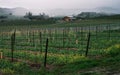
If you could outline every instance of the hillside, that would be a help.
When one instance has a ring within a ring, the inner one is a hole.
[[[104,16],[100,16],[93,19],[120,19],[120,14],[115,14],[117,15],[112,15]]]
[[[26,12],[28,12],[30,11],[24,8],[18,7],[15,8],[0,8],[0,15],[7,15],[11,13],[13,14],[11,15],[20,16],[24,16]]]

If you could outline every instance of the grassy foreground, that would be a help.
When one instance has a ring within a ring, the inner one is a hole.
[[[74,62],[65,64],[61,64],[47,65],[47,68],[44,68],[41,64],[40,68],[37,68],[25,63],[17,62],[11,63],[10,61],[2,59],[1,61],[0,59],[0,75],[119,75],[120,73],[120,44],[116,44],[118,45],[114,45],[106,49],[104,54],[102,54],[98,56],[91,57],[89,56],[90,57],[85,57],[83,56],[84,59],[81,60],[81,59]]]

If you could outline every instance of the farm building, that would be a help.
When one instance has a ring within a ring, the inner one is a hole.
[[[73,21],[77,18],[66,16],[62,19],[67,22]]]

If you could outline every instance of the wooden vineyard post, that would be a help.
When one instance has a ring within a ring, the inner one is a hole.
[[[76,39],[75,43],[76,41],[76,45],[78,45],[78,40]]]
[[[55,36],[55,41],[57,41],[57,29],[55,27],[55,35],[54,38]]]
[[[97,38],[97,33],[98,27],[96,25],[96,40]]]
[[[39,35],[40,45],[40,51],[42,54],[42,33],[40,31]]]
[[[52,42],[52,32],[50,28],[49,33],[49,38]]]
[[[75,34],[76,32],[76,38],[75,36],[76,40],[75,41],[77,46],[78,42],[78,28],[76,26],[75,32],[76,30]]]
[[[81,41],[80,39],[81,43],[81,47],[82,47],[81,49],[83,49],[83,32],[83,27],[81,27]]]
[[[111,33],[110,29],[110,25],[108,25],[108,29],[109,29],[108,34],[108,38],[110,41],[110,31]]]
[[[33,46],[35,46],[35,36],[33,31],[33,37],[32,42],[33,40]]]
[[[30,33],[31,32],[27,31],[27,35],[28,43],[30,43]]]
[[[89,31],[88,37],[86,50],[85,56],[87,57],[88,53],[89,46],[90,40],[90,35],[91,35]]]
[[[44,63],[44,67],[46,67],[47,60],[47,56],[48,46],[48,39],[47,37],[46,44],[45,55]]]
[[[29,42],[32,43],[32,32],[30,30],[29,35]]]
[[[91,26],[89,24],[89,33],[91,30]]]
[[[63,49],[65,46],[65,41],[64,32],[64,28],[63,30]]]
[[[3,57],[3,53],[1,51],[0,53],[0,59],[4,58]]]
[[[110,38],[110,32],[109,25],[107,25],[106,28],[107,29],[106,32],[107,30],[106,35],[108,34],[109,35],[105,37],[109,40]]]
[[[3,33],[1,33],[2,35],[1,34],[2,38],[1,38],[3,41]]]
[[[13,55],[15,42],[16,31],[12,34],[11,39],[11,60],[13,63]]]

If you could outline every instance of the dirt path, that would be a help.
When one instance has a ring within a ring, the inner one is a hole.
[[[1,73],[0,71],[0,75],[4,75]]]
[[[89,75],[90,74],[91,75],[95,73],[99,75],[120,75],[120,71],[117,71],[113,70],[115,71],[110,71],[107,69],[103,67],[104,68],[96,67],[94,68],[92,68],[85,70],[78,71],[78,74],[82,74]]]

